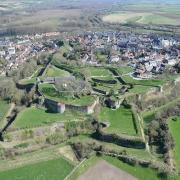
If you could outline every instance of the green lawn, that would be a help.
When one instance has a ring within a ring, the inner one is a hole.
[[[86,118],[83,114],[79,112],[71,111],[66,110],[63,114],[57,113],[47,113],[45,109],[33,107],[29,107],[31,108],[27,108],[20,112],[16,118],[13,124],[13,127],[18,128],[30,128],[39,126],[56,122],[67,121],[67,122],[73,120],[83,120]]]
[[[136,80],[129,76],[130,75],[126,75],[122,77],[124,81],[127,81],[125,82],[139,85],[152,86],[157,86],[162,85],[167,81],[165,80],[154,79],[150,80]]]
[[[50,66],[47,71],[46,74],[47,77],[63,77],[70,76],[69,72],[66,71],[58,68],[54,66]]]
[[[27,165],[23,167],[18,168],[2,172],[0,172],[0,179],[3,180],[51,180],[62,180],[72,171],[73,167],[70,163],[65,160],[61,158],[57,159],[41,162],[35,164]]]
[[[90,76],[105,76],[112,77],[112,76],[111,72],[107,69],[98,67],[89,67],[86,69],[90,72]]]
[[[100,114],[99,117],[100,120],[106,122],[110,122],[110,127],[109,127],[105,130],[110,133],[124,134],[131,135],[137,135],[133,124],[132,113],[130,109],[126,109],[122,107],[116,110],[112,110],[109,108],[105,107]]]
[[[3,119],[10,107],[10,104],[9,104],[5,101],[0,100],[0,127]]]
[[[137,166],[132,166],[122,162],[119,160],[115,158],[108,156],[104,156],[104,155],[101,157],[93,156],[89,159],[84,162],[72,175],[70,178],[70,180],[76,180],[80,175],[84,173],[91,167],[95,165],[98,161],[103,160],[107,161],[108,162],[118,168],[127,172],[136,177],[140,180],[158,180],[157,173],[155,170],[152,170],[148,168],[144,168],[140,166],[136,165]]]
[[[180,171],[180,132],[179,134],[180,128],[180,116],[179,116],[176,121],[170,120],[169,123],[169,127],[173,137],[175,141],[175,145],[174,154],[175,158],[174,156],[176,162],[176,166],[177,166],[179,173]]]
[[[116,68],[117,72],[121,75],[129,73],[133,71],[133,69],[131,67],[127,66],[122,66],[124,67],[120,67]]]
[[[153,87],[139,85],[134,85],[134,87],[128,91],[131,93],[138,94],[144,93],[151,89]]]

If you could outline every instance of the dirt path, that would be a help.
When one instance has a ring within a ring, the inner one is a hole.
[[[83,159],[71,172],[64,180],[70,180],[70,178],[77,169],[84,163],[86,159]]]
[[[140,116],[137,112],[138,122],[139,120],[140,129],[143,140],[145,143],[146,144],[146,148],[147,152],[151,155],[150,148],[148,143],[145,137],[144,128],[144,123],[142,118],[141,115]]]

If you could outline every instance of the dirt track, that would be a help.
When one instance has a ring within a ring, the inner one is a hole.
[[[83,174],[80,176],[79,176],[78,180],[136,180],[136,178],[126,172],[119,169],[110,164],[105,161],[101,160],[103,161],[99,161],[96,165],[92,167]]]

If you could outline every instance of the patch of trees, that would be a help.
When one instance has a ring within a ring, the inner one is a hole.
[[[38,68],[39,65],[46,65],[51,59],[51,55],[46,54],[42,54],[38,57],[36,57],[32,59],[27,60],[27,62],[26,62],[19,68],[17,69],[19,70],[9,71],[8,71],[6,75],[8,76],[6,77],[11,77],[13,78],[15,82],[17,82],[22,79],[24,79],[31,76]]]
[[[122,151],[115,150],[111,148],[104,146],[104,145],[92,140],[87,140],[89,141],[84,141],[72,143],[72,147],[78,159],[81,160],[85,158],[89,158],[91,156],[95,154],[100,155],[105,155],[114,157],[118,159],[123,162],[133,166],[138,165],[142,166],[143,167],[149,167],[153,169],[158,170],[159,175],[166,177],[169,175],[169,170],[167,166],[163,164],[157,162],[153,162],[149,160],[144,160],[138,159],[134,157],[130,157],[127,152],[126,150],[120,150]]]
[[[178,63],[174,66],[174,70],[178,73],[180,73],[180,62]]]
[[[139,109],[143,110],[154,107],[159,107],[174,100],[180,96],[180,83],[178,82],[177,81],[176,86],[174,83],[170,83],[169,85],[163,87],[163,88],[165,92],[161,93],[152,94],[152,98],[147,98],[151,95],[149,94],[142,95],[140,99],[138,96],[134,97],[134,102],[138,107]],[[166,91],[169,91],[169,93],[166,93]]]
[[[16,92],[16,87],[14,81],[11,79],[9,79],[3,80],[1,78],[0,83],[0,97],[3,99],[9,101],[7,102],[11,102],[13,99],[14,95]]]
[[[167,125],[167,120],[163,118],[156,118],[156,119],[152,121],[148,127],[147,134],[149,138],[149,143],[152,147],[152,145],[156,145],[158,148],[158,152],[162,153],[164,158],[165,163],[169,163],[170,161],[169,152],[174,148],[175,144],[171,134],[169,130],[168,123]]]
[[[56,132],[52,134],[47,137],[46,138],[46,142],[49,144],[54,145],[59,144],[65,141],[66,139],[67,141],[67,136],[64,136],[66,135],[62,132]]]
[[[8,79],[8,78],[4,80],[0,79],[0,85],[1,83],[0,90],[0,98],[4,100],[5,100],[10,103],[11,102],[13,102],[17,104],[18,105],[23,105],[27,106],[34,101],[35,89],[30,89],[32,90],[28,92],[23,90],[18,90],[16,87],[16,86],[15,82],[11,79]]]

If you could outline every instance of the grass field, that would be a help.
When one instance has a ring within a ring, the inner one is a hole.
[[[55,180],[59,180],[63,179],[72,171],[73,167],[70,163],[65,160],[61,158],[57,159],[41,162],[35,164],[29,165],[15,169],[10,170],[8,171],[0,172],[0,179],[5,180],[17,180],[15,179],[24,180],[47,180],[51,179]]]
[[[149,90],[150,90],[151,87],[148,86],[136,85],[131,89],[129,91],[130,93],[139,94],[147,92]]]
[[[120,107],[120,108],[116,110],[112,110],[108,108],[103,108],[102,112],[100,113],[99,118],[100,120],[106,122],[110,122],[110,127],[107,128],[106,131],[112,133],[132,135],[137,135],[133,124],[132,113],[130,109],[126,109],[122,107]]]
[[[50,66],[47,71],[45,76],[50,77],[63,77],[70,76],[69,72],[62,70],[54,66]]]
[[[157,86],[162,85],[167,81],[165,80],[156,79],[146,80],[138,80],[134,79],[128,75],[125,75],[122,77],[125,82],[126,80],[126,83],[130,83],[139,85],[150,86]]]
[[[0,100],[0,127],[1,125],[2,120],[8,111],[10,107],[10,103],[9,105],[7,102]]]
[[[149,24],[155,24],[160,25],[158,24],[169,25],[180,25],[180,14],[179,10],[180,6],[178,5],[168,5],[168,6],[164,4],[159,5],[157,4],[131,4],[127,5],[121,6],[119,11],[115,11],[111,13],[104,16],[102,17],[103,21],[111,23],[130,23]]]
[[[112,77],[112,75],[110,71],[108,69],[95,67],[90,67],[86,69],[88,70],[86,71],[89,71],[91,77],[92,77],[96,76],[95,77],[97,76],[102,77],[100,76],[104,77],[102,76],[108,77],[106,76],[111,77]]]
[[[127,66],[122,66],[124,67],[120,67],[116,68],[117,72],[121,75],[129,73],[133,71],[133,69],[131,67]]]
[[[140,166],[131,166],[125,163],[124,163],[117,159],[112,157],[106,156],[98,157],[94,156],[84,162],[72,175],[70,178],[70,180],[75,180],[82,174],[87,171],[90,167],[94,166],[97,162],[103,159],[104,160],[108,162],[116,167],[120,168],[120,169],[125,171],[136,177],[140,180],[150,180],[150,179],[154,180],[158,180],[157,173],[157,172],[148,168],[144,168]],[[148,173],[148,177],[147,175]]]
[[[179,173],[180,171],[180,155],[179,157],[180,153],[180,140],[179,142],[180,136],[180,132],[179,134],[180,126],[180,117],[178,117],[176,121],[170,120],[169,123],[169,127],[172,134],[173,138],[175,141],[174,157],[176,162],[176,168],[177,166]]]
[[[14,124],[13,122],[13,127],[18,128],[30,128],[43,125],[52,123],[57,122],[68,121],[66,122],[73,120],[84,120],[85,118],[85,117],[82,113],[78,112],[70,111],[66,110],[63,114],[57,113],[50,113],[46,112],[46,110],[41,108],[31,107],[32,108],[27,108],[20,112],[15,120]]]

